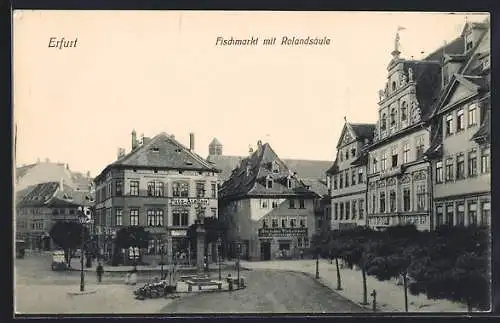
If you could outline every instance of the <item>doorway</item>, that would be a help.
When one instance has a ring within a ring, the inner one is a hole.
[[[261,253],[261,260],[267,261],[265,260],[271,260],[271,243],[268,241],[261,241],[260,245]]]

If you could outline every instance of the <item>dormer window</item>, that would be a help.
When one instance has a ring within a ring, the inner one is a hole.
[[[266,188],[270,189],[271,188],[273,187],[273,180],[272,176],[268,175],[266,178]]]
[[[157,147],[153,147],[151,150],[154,152],[159,152],[159,148]]]
[[[272,172],[275,173],[279,173],[279,166],[277,162],[275,160],[272,164]]]

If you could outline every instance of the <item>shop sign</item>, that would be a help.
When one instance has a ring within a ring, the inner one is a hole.
[[[297,228],[263,228],[259,229],[258,233],[259,237],[274,236],[274,237],[295,236],[307,236],[308,233],[307,228],[299,227]]]
[[[186,237],[187,235],[187,231],[185,230],[172,230],[171,232],[171,236],[174,237]]]
[[[194,205],[205,206],[209,204],[209,200],[207,199],[186,198],[173,198],[171,199],[170,200],[170,204],[173,206],[189,206]]]

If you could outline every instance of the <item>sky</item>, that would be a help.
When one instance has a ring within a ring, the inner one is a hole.
[[[24,10],[13,12],[13,91],[14,121],[17,126],[16,165],[30,164],[39,160],[68,163],[72,170],[91,173],[94,177],[116,159],[118,147],[131,151],[131,130],[149,138],[166,131],[188,147],[190,131],[195,134],[195,152],[205,158],[208,153],[208,144],[215,136],[224,146],[224,155],[246,155],[250,146],[255,147],[258,140],[269,142],[280,158],[334,160],[336,145],[346,117],[350,123],[376,123],[378,90],[384,88],[397,30],[400,26],[401,57],[419,59],[459,36],[466,21],[483,21],[488,14],[468,13],[330,12],[132,11],[56,11]],[[330,38],[330,46],[282,46],[280,41],[283,36]],[[225,39],[259,37],[259,46],[215,46],[216,39],[219,35]],[[77,40],[77,47],[59,49],[48,46],[51,37]],[[276,46],[262,46],[262,39],[276,36]]]

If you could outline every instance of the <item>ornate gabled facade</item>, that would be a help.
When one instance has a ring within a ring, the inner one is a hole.
[[[277,155],[268,143],[263,144],[259,141],[256,150],[249,156],[243,159],[238,167],[234,169],[230,177],[221,187],[219,191],[219,209],[220,219],[226,223],[228,227],[227,239],[229,243],[239,241],[242,246],[241,253],[244,258],[268,260],[283,257],[294,257],[299,255],[301,251],[309,246],[309,242],[315,229],[315,201],[319,198],[318,194],[311,190],[302,182],[296,176]]]
[[[463,29],[464,47],[458,61],[452,57],[445,57],[444,66],[454,65],[444,78],[445,87],[439,100],[432,119],[435,127],[432,145],[427,154],[432,161],[434,189],[433,193],[434,205],[434,216],[432,224],[435,227],[445,224],[450,225],[490,224],[491,206],[490,147],[491,137],[490,66],[490,34],[489,21],[481,23],[467,23]]]
[[[96,228],[101,236],[100,240],[104,255],[109,257],[115,252],[120,252],[113,249],[113,233],[125,225],[142,226],[151,233],[152,238],[149,243],[149,248],[140,252],[140,256],[155,262],[160,258],[163,246],[169,259],[173,253],[182,252],[188,254],[195,247],[190,245],[186,230],[197,220],[202,220],[206,217],[218,217],[217,198],[217,187],[218,169],[194,152],[194,135],[190,134],[190,143],[189,148],[181,144],[171,135],[161,133],[152,138],[144,137],[139,143],[134,130],[132,136],[132,150],[127,154],[120,148],[117,160],[110,164],[95,178],[96,193]]]
[[[463,53],[464,39],[460,37],[434,52],[422,60],[407,60],[400,57],[399,44],[399,35],[397,34],[391,61],[388,66],[388,79],[384,90],[379,91],[379,115],[375,131],[373,144],[369,146],[368,205],[368,226],[378,229],[394,225],[411,223],[416,225],[419,230],[431,229],[432,205],[432,195],[431,166],[424,154],[430,146],[432,128],[429,120],[443,86],[441,67],[445,54],[454,55]]]
[[[374,134],[375,124],[362,124],[350,123],[346,121],[337,145],[337,155],[333,165],[327,172],[327,180],[329,184],[329,193],[331,201],[330,205],[331,215],[331,229],[343,229],[361,225],[366,225],[366,186],[368,153],[365,149],[372,143]]]

